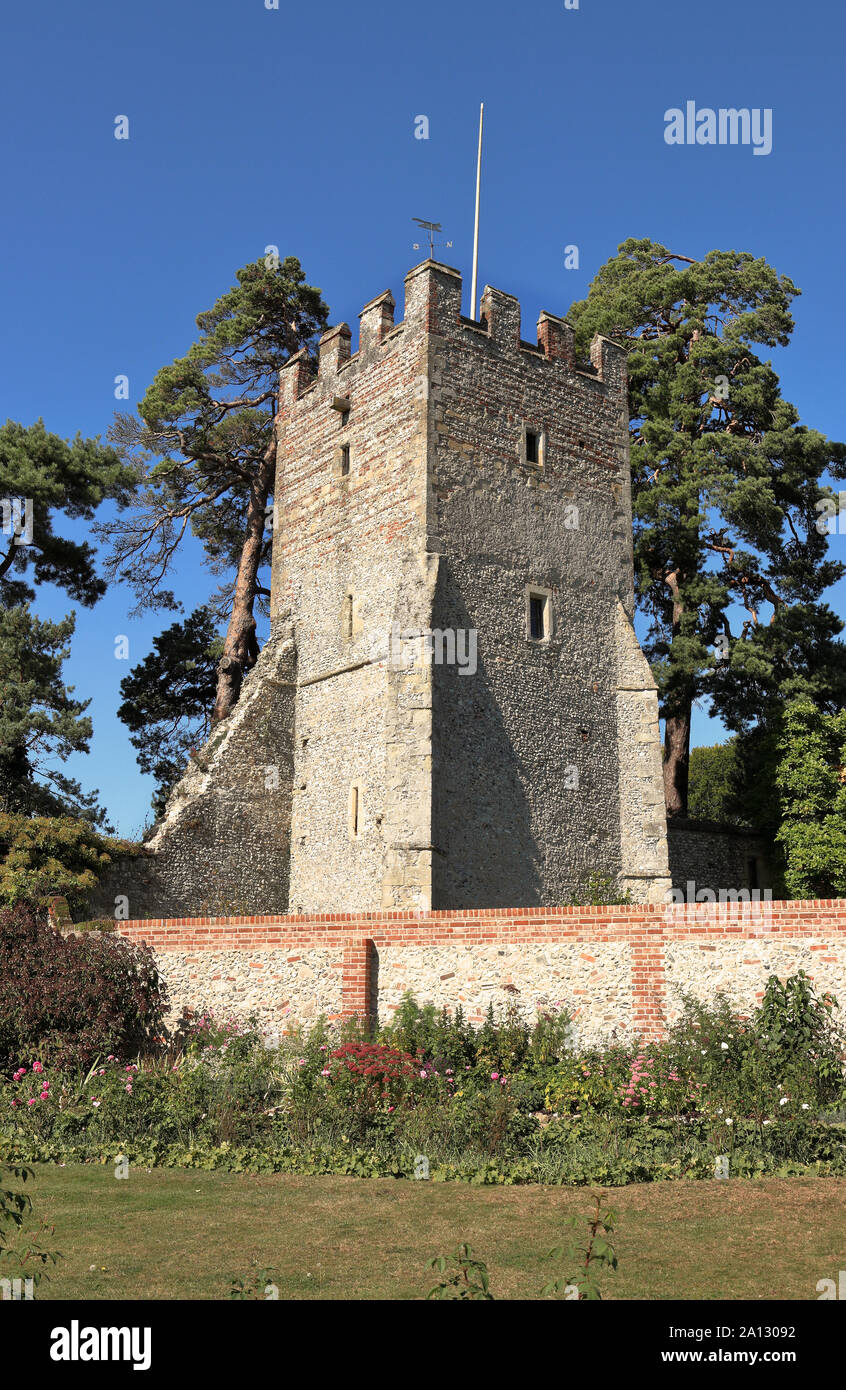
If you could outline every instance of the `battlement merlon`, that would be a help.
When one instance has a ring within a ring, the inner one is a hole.
[[[320,338],[318,374],[315,378],[305,349],[291,357],[280,372],[280,411],[284,411],[316,385],[342,398],[348,388],[343,379],[356,376],[356,367],[380,357],[402,333],[425,333],[475,346],[493,345],[501,354],[523,354],[624,397],[626,389],[626,352],[622,345],[596,334],[590,347],[590,366],[576,363],[574,330],[567,321],[544,310],[537,320],[537,346],[521,340],[521,311],[518,299],[505,292],[486,285],[481,296],[479,321],[461,316],[462,277],[459,271],[429,258],[408,272],[405,278],[405,311],[402,323],[394,324],[395,300],[388,289],[365,305],[360,314],[359,350],[351,353],[351,328],[344,322],[331,328]]]

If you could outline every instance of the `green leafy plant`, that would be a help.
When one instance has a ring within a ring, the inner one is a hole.
[[[492,1301],[494,1297],[489,1288],[489,1278],[486,1264],[474,1257],[470,1246],[462,1242],[451,1256],[437,1256],[430,1260],[427,1267],[439,1273],[443,1277],[428,1291],[427,1300],[457,1300]]]
[[[14,1280],[21,1277],[20,1272],[26,1267],[25,1279],[30,1281],[34,1289],[45,1278],[44,1267],[49,1263],[55,1265],[60,1256],[57,1252],[44,1249],[41,1242],[45,1235],[53,1235],[53,1227],[41,1220],[33,1227],[33,1209],[30,1195],[14,1187],[6,1187],[4,1183],[10,1179],[23,1183],[32,1177],[32,1171],[21,1164],[0,1168],[0,1278]]]
[[[575,1289],[579,1300],[602,1300],[598,1280],[603,1272],[616,1270],[618,1262],[611,1240],[617,1224],[617,1214],[612,1208],[603,1206],[606,1196],[602,1191],[594,1194],[594,1212],[587,1220],[587,1236],[584,1245],[577,1244],[576,1235],[585,1222],[574,1216],[564,1222],[574,1232],[574,1239],[567,1245],[560,1245],[549,1251],[549,1259],[566,1260],[572,1273],[551,1280],[541,1289],[542,1296]]]

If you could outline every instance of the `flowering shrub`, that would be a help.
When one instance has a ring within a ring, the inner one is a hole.
[[[420,1058],[382,1044],[346,1043],[330,1052],[326,1064],[320,1071],[327,1087],[331,1088],[336,1102],[351,1107],[358,1119],[382,1110],[389,1114],[399,1105],[413,1100],[415,1084],[426,1081],[435,1070],[425,1066]]]

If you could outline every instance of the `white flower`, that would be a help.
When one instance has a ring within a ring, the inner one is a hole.
[[[721,1108],[716,1112],[720,1115],[724,1114],[723,1113],[723,1109]]]
[[[719,1045],[721,1046],[721,1050],[728,1050],[728,1043],[724,1042],[723,1042]]]
[[[763,1126],[765,1126],[769,1125],[773,1122],[769,1119],[765,1119],[763,1122]]]
[[[702,1049],[701,1051],[701,1055],[706,1055],[706,1049]]]
[[[727,1118],[725,1122],[727,1126],[729,1126],[733,1125],[733,1121],[731,1118]]]
[[[801,1109],[806,1110],[810,1108],[808,1103],[802,1103]]]
[[[785,1096],[780,1099],[779,1102],[780,1105],[784,1105],[784,1104],[788,1103],[789,1098]]]

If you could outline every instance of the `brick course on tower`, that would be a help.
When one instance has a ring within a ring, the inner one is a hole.
[[[396,326],[390,291],[364,306],[356,354],[346,323],[323,334],[316,377],[303,351],[280,372],[270,640],[244,683],[239,703],[183,778],[133,880],[132,916],[228,912],[342,913],[390,909],[504,908],[565,903],[592,873],[610,876],[637,902],[662,902],[669,883],[656,687],[634,634],[631,508],[625,350],[604,337],[593,340],[590,364],[576,364],[572,327],[547,312],[539,316],[536,343],[521,340],[520,304],[508,294],[486,287],[478,321],[462,317],[459,272],[429,259],[405,277],[405,318]],[[437,660],[450,652],[450,633],[467,658],[473,633],[477,663]]]

